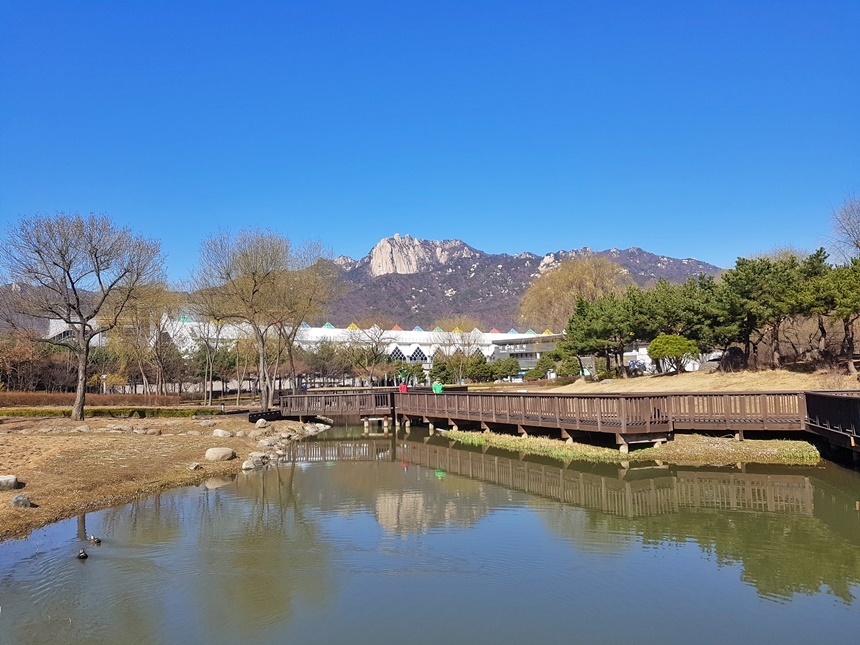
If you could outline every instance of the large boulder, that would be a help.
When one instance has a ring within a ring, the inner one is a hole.
[[[13,490],[18,487],[18,481],[17,476],[13,475],[5,475],[0,477],[0,491],[4,491]]]
[[[209,448],[205,454],[205,459],[209,461],[225,461],[230,460],[236,457],[236,453],[233,449],[226,447],[216,447],[214,448]]]
[[[24,508],[29,508],[33,506],[33,505],[29,498],[22,494],[17,494],[10,500],[10,504],[17,507]]]
[[[212,437],[228,438],[234,436],[231,432],[221,429],[215,429],[212,433]]]
[[[269,420],[268,422],[265,418],[261,418],[256,421],[255,426],[255,427],[260,429],[269,427]]]

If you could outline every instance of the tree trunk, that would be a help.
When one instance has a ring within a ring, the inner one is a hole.
[[[853,375],[857,375],[857,370],[854,361],[854,333],[853,320],[849,317],[844,317],[843,322],[844,336],[843,345],[845,352],[847,363],[848,372]]]
[[[824,323],[824,315],[819,314],[817,318],[818,323],[819,335],[818,350],[822,355],[826,352],[826,348],[827,332],[826,327]]]
[[[778,321],[773,323],[772,328],[772,369],[779,369],[781,366],[781,356],[779,344],[780,344],[780,322]]]
[[[256,329],[255,330],[257,341],[259,357],[258,370],[258,384],[260,395],[260,400],[261,412],[268,412],[269,408],[268,376],[267,369],[267,351],[265,334]]]
[[[70,419],[81,422],[84,418],[84,410],[86,391],[86,371],[88,362],[89,348],[89,339],[83,340],[79,338],[80,347],[78,351],[78,369],[76,395]]]

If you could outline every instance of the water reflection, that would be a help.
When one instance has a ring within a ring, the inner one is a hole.
[[[837,641],[860,628],[857,594],[860,583],[860,475],[836,467],[687,469],[656,465],[635,469],[612,465],[566,464],[491,450],[462,450],[435,436],[419,441],[363,438],[307,442],[294,446],[291,465],[208,482],[200,487],[174,491],[48,527],[25,541],[0,544],[0,642],[326,642],[379,643],[406,632],[413,643],[436,642],[454,633],[468,640],[567,642],[571,634],[558,627],[557,606],[545,600],[560,590],[577,600],[569,609],[580,639],[590,642],[642,641],[642,599],[656,595],[674,619],[672,632],[651,640],[663,642],[718,642],[726,614],[746,622],[745,636],[799,643],[815,635]],[[82,544],[92,553],[85,563],[73,559]],[[85,541],[89,531],[102,537],[102,545],[90,547]],[[396,601],[397,611],[375,611]],[[623,618],[612,612],[626,606]]]

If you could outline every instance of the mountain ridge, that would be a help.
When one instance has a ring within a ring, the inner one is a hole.
[[[654,254],[637,247],[596,251],[588,247],[557,251],[541,256],[527,251],[513,255],[486,253],[458,239],[427,240],[396,234],[379,241],[368,254],[357,260],[343,255],[333,261],[340,270],[345,291],[329,310],[329,322],[344,326],[359,319],[382,316],[401,326],[427,326],[442,318],[459,315],[475,318],[487,327],[509,328],[517,325],[516,309],[523,292],[534,279],[566,260],[590,255],[608,257],[623,267],[638,285],[647,286],[662,278],[677,283],[699,274],[716,275],[723,271],[719,267],[693,258],[677,258]]]

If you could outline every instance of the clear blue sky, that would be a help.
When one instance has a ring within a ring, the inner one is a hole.
[[[164,244],[171,278],[181,279],[196,261],[198,242],[214,230],[254,225],[279,231],[294,240],[320,239],[336,255],[363,256],[380,238],[398,233],[433,239],[459,238],[488,253],[639,246],[653,252],[731,265],[736,257],[782,245],[813,248],[827,241],[830,212],[860,187],[860,4],[857,0],[665,2],[490,1],[212,2],[61,2],[0,0],[0,226],[35,213],[103,212]]]

